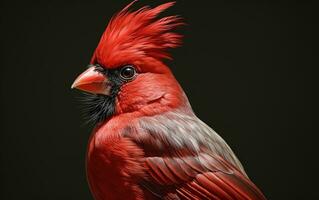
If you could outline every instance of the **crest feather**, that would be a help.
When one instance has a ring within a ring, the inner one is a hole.
[[[104,33],[103,34],[97,47],[91,62],[97,62],[104,66],[112,68],[121,65],[143,60],[146,59],[154,59],[161,62],[164,59],[171,59],[166,49],[177,47],[181,45],[181,40],[182,36],[180,34],[172,32],[173,29],[184,24],[179,16],[169,16],[158,19],[155,18],[162,12],[175,4],[175,2],[171,2],[165,3],[154,8],[150,8],[149,6],[145,6],[135,11],[130,11],[129,8],[137,1],[133,1],[111,19]]]

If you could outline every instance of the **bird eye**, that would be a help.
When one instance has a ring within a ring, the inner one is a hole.
[[[126,80],[130,80],[134,78],[136,74],[136,71],[134,67],[132,66],[126,66],[122,68],[120,72],[120,75],[122,79]]]

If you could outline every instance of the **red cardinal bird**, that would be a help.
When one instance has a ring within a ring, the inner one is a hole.
[[[184,92],[163,60],[171,58],[166,49],[178,47],[181,43],[181,35],[171,31],[184,23],[176,16],[170,16],[158,19],[157,16],[163,11],[172,6],[174,2],[165,3],[154,8],[146,6],[136,11],[129,11],[132,2],[111,19],[95,51],[88,69],[77,78],[72,87],[87,92],[88,113],[91,121],[95,122],[95,128],[89,141],[87,156],[87,175],[91,191],[96,200],[105,200],[184,199],[190,200],[201,199],[265,199],[262,193],[251,181],[247,176],[240,162],[230,148],[221,137],[195,115]]]

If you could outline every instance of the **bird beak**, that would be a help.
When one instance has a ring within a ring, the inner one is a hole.
[[[111,85],[109,81],[105,75],[100,72],[96,70],[95,66],[91,66],[93,67],[89,67],[86,71],[79,75],[72,85],[71,88],[75,88],[83,91],[95,94],[98,94],[109,95],[111,87]]]

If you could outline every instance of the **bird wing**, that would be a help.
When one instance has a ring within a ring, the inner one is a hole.
[[[173,157],[147,157],[144,162],[147,173],[148,176],[142,180],[140,184],[145,189],[160,199],[184,199],[188,200],[209,199],[234,200],[232,199],[245,200],[264,200],[265,198],[259,189],[245,176],[230,164],[220,157],[203,152],[196,155],[188,155],[183,157],[179,156]]]

